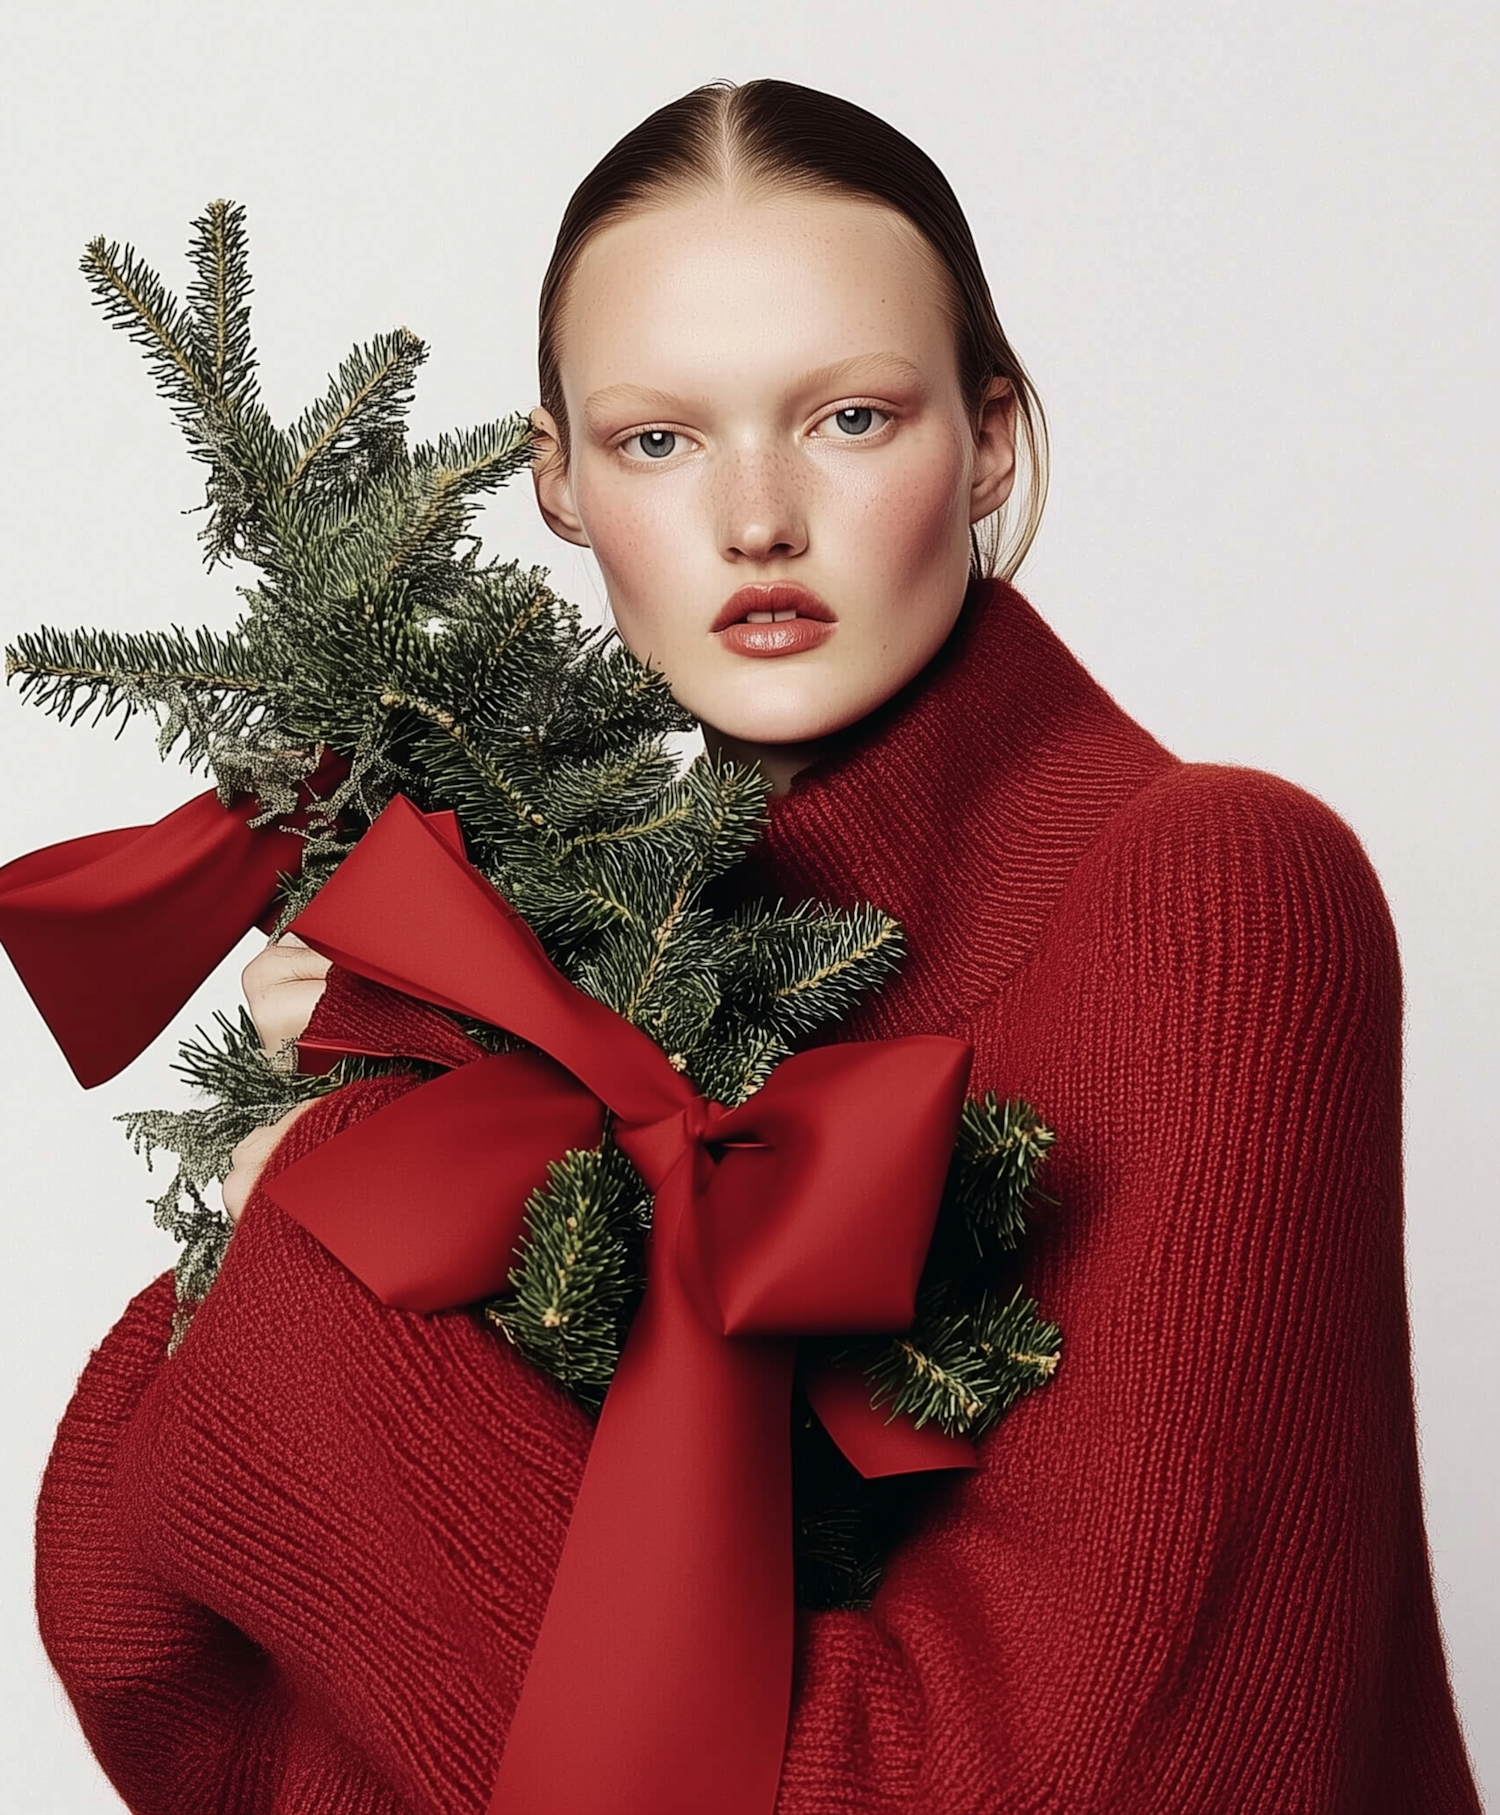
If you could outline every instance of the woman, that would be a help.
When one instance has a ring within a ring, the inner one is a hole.
[[[663,669],[715,748],[762,763],[778,793],[748,888],[884,907],[907,927],[907,967],[842,1033],[948,1032],[974,1043],[976,1087],[1029,1098],[1059,1134],[1050,1211],[1031,1245],[1027,1283],[1067,1335],[1059,1378],[1016,1410],[892,1556],[872,1611],[806,1613],[779,1803],[782,1814],[1239,1811],[1451,1815],[1479,1808],[1449,1692],[1422,1528],[1400,1240],[1400,973],[1387,905],[1354,833],[1311,795],[1260,771],[1180,762],[1119,710],[1008,584],[1036,527],[1044,469],[1040,408],[1001,331],[952,191],[919,150],[857,107],[789,84],[702,88],[652,116],[608,154],[571,202],[542,295],[537,501],[556,533],[594,549],[624,641]],[[61,1429],[39,1505],[39,1601],[44,1637],[96,1751],[133,1810],[461,1811],[485,1809],[589,1443],[586,1419],[461,1313],[421,1319],[384,1310],[253,1185],[404,1087],[354,1085],[241,1150],[225,1199],[242,1218],[219,1279],[176,1358],[163,1365],[171,1279],[138,1296],[90,1365]],[[300,1032],[324,982],[320,960],[283,944],[246,978],[266,1038]],[[336,1038],[364,1011],[335,978],[316,1008],[318,1032]],[[1001,547],[1021,443],[1032,478],[1017,528]]]

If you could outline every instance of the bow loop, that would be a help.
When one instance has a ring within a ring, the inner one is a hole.
[[[553,1056],[626,1122],[646,1124],[680,1111],[697,1093],[650,1037],[571,983],[552,965],[536,935],[514,908],[449,845],[442,832],[403,796],[397,794],[292,927],[303,940],[346,969],[418,998],[505,1029]]]
[[[0,869],[0,940],[78,1080],[87,1089],[111,1078],[148,1046],[243,935],[269,917],[281,874],[301,870],[307,814],[348,772],[348,761],[326,749],[316,769],[300,786],[298,810],[284,820],[257,825],[262,803],[245,794],[226,807],[211,788],[151,825],[117,829],[58,843],[20,857]]]
[[[912,1321],[916,1288],[932,1235],[946,1169],[970,1068],[970,1051],[959,1042],[934,1036],[814,1048],[784,1061],[754,1097],[719,1116],[715,1132],[726,1145],[708,1189],[705,1210],[685,1238],[699,1249],[692,1270],[711,1280],[725,1335],[861,1334],[905,1330]]]
[[[598,1099],[557,1063],[536,1051],[484,1056],[438,1077],[306,1155],[272,1181],[269,1192],[387,1306],[430,1313],[494,1296],[506,1290],[529,1198],[546,1181],[549,1164],[569,1150],[594,1147],[603,1136],[603,1111]]]

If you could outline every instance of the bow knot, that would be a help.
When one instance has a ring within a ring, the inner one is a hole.
[[[728,1111],[720,1104],[694,1091],[678,1109],[646,1124],[634,1124],[618,1119],[614,1131],[616,1142],[641,1175],[649,1190],[656,1195],[677,1166],[689,1161],[697,1165],[699,1154],[713,1160],[712,1145]]]

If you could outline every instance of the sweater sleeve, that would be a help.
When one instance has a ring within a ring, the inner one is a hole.
[[[1052,1385],[1022,1402],[985,1442],[978,1471],[939,1490],[925,1524],[893,1559],[871,1613],[811,1614],[803,1626],[799,1684],[779,1807],[783,1815],[1220,1815],[1235,1809],[1337,1815],[1478,1815],[1479,1805],[1453,1712],[1422,1526],[1402,1253],[1400,975],[1395,934],[1379,884],[1353,832],[1312,795],[1258,771],[1186,764],[1138,794],[1085,856],[1028,965],[996,995],[975,1027],[978,1081],[1033,1101],[1060,1135],[1050,1188],[1062,1201],[1026,1248],[1025,1282],[1063,1329],[1063,1362]]]
[[[166,1272],[137,1296],[88,1362],[64,1415],[40,1486],[36,1527],[36,1604],[42,1641],[99,1763],[135,1815],[288,1815],[314,1808],[344,1815],[401,1815],[399,1805],[370,1780],[358,1760],[324,1737],[310,1748],[288,1717],[287,1686],[268,1654],[231,1623],[180,1591],[163,1570],[151,1567],[133,1533],[129,1486],[121,1461],[138,1414],[172,1363],[166,1355],[176,1297],[171,1274]],[[275,1158],[282,1165],[409,1086],[405,1079],[357,1085],[328,1097],[294,1127]]]
[[[253,1772],[236,1788],[230,1784],[237,1731],[265,1704],[267,1685],[264,1660],[201,1611],[188,1605],[142,1569],[122,1535],[112,1502],[113,1459],[119,1437],[166,1352],[175,1296],[169,1272],[138,1295],[89,1361],[61,1424],[42,1483],[37,1514],[36,1596],[41,1636],[91,1747],[129,1807],[145,1815],[208,1806],[247,1811],[257,1805]],[[205,1731],[216,1736],[211,1748],[201,1744]]]

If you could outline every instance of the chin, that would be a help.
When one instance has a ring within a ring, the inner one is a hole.
[[[881,705],[888,693],[878,693],[870,697],[800,698],[746,702],[743,689],[737,689],[733,699],[686,702],[690,711],[721,734],[747,744],[796,746],[820,742],[847,730]]]

